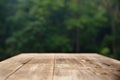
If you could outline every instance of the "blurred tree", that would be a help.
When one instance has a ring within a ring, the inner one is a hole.
[[[103,24],[106,20],[105,14],[106,12],[104,8],[104,6],[103,8],[101,4],[100,6],[100,0],[95,0],[93,3],[93,0],[86,0],[88,1],[80,0],[70,0],[69,5],[69,11],[67,16],[65,17],[67,17],[66,22],[67,25],[66,25],[69,30],[73,30],[73,34],[77,34],[71,38],[71,40],[75,39],[73,43],[75,44],[75,50],[76,48],[75,52],[79,52],[83,51],[83,53],[85,49],[86,52],[90,52],[90,50],[92,51],[97,51],[94,48],[98,49],[95,47],[97,46],[96,39],[98,30],[97,30],[101,25],[102,27],[102,22]],[[93,48],[93,50],[92,49],[92,45],[94,45]],[[90,48],[87,48],[88,47]]]
[[[113,56],[112,51],[115,55],[119,55],[120,49],[120,45],[119,39],[120,41],[119,33],[120,35],[119,20],[120,15],[119,12],[119,8],[120,8],[118,0],[87,0],[88,1],[82,0],[12,0],[6,1],[8,0],[0,1],[0,38],[0,52],[2,56],[10,56],[15,55],[22,52],[98,52],[104,55],[111,56]],[[4,57],[0,57],[1,60]]]
[[[56,52],[58,51],[63,52],[68,51],[70,50],[69,41],[66,36],[65,36],[63,32],[65,32],[64,24],[61,23],[63,23],[62,20],[64,20],[62,14],[61,10],[62,12],[64,5],[64,0],[58,1],[60,0],[51,0],[53,1],[45,0],[38,0],[32,1],[34,0],[25,1],[19,0],[19,3],[17,7],[19,9],[15,12],[17,13],[11,17],[11,19],[15,25],[15,27],[18,27],[18,29],[14,31],[12,36],[10,36],[7,40],[7,44],[10,45],[11,49],[11,53],[28,52]],[[15,51],[16,50],[18,51]]]
[[[107,13],[109,17],[108,17],[110,21],[108,21],[112,24],[110,24],[111,28],[111,35],[108,37],[111,37],[111,41],[112,45],[111,43],[112,47],[112,52],[114,56],[117,56],[118,55],[117,44],[116,40],[117,42],[116,38],[120,36],[117,36],[117,24],[120,23],[120,19],[119,21],[120,16],[119,5],[119,0],[103,0],[104,7],[106,8]]]
[[[94,44],[97,33],[97,27],[95,26],[101,26],[101,23],[105,21],[106,21],[106,19],[104,15],[105,11],[103,7],[101,5],[97,5],[99,4],[99,0],[94,2],[91,2],[91,0],[87,1],[81,0],[82,1],[76,0],[72,0],[68,1],[62,0],[51,0],[53,1],[45,0],[28,0],[30,1],[22,0],[18,0],[18,4],[16,14],[11,17],[11,21],[13,22],[15,29],[12,35],[7,39],[7,43],[10,47],[11,53],[28,52],[78,52],[82,51],[81,49],[80,51],[80,44],[83,48],[83,52],[84,50],[88,49],[92,51],[89,46],[89,45],[92,41]],[[93,48],[93,51],[97,51],[95,50],[94,49],[96,46],[96,45],[94,45]],[[88,38],[88,34],[90,34],[89,37],[89,41],[87,40]],[[79,42],[83,41],[83,43],[81,43]],[[88,48],[86,47],[84,46],[88,46]]]
[[[7,15],[8,9],[8,5],[7,0],[1,0],[0,3],[0,60],[4,59],[4,58],[8,57],[8,54],[6,54],[6,50],[5,41],[7,37],[7,23],[6,25],[7,21],[7,19],[8,13]]]

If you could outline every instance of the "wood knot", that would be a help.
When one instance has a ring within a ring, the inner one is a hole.
[[[119,72],[120,72],[120,70],[116,70]]]
[[[107,75],[107,73],[106,72],[102,72],[101,75]]]

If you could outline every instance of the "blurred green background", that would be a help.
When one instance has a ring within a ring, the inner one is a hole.
[[[20,53],[33,52],[41,53],[46,52],[46,53],[50,52],[54,52],[79,53],[93,53],[93,52],[97,53],[117,59],[120,59],[120,6],[120,1],[118,0],[0,0],[0,60],[3,60],[9,57],[16,55]]]

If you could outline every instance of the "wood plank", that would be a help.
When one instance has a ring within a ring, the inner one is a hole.
[[[106,62],[102,60],[106,60],[104,59],[106,58],[99,55],[95,55],[97,56],[78,56],[80,57],[76,59],[84,65],[84,67],[88,67],[89,65],[89,74],[93,75],[95,77],[96,76],[100,78],[98,79],[105,80],[116,80],[120,79],[120,74],[119,76],[120,73],[114,69],[115,68],[119,69],[117,68],[118,66],[120,69],[120,65],[118,65],[116,68],[115,65],[114,68],[112,68],[111,67],[107,65],[107,66],[102,64],[101,62],[105,62],[103,63],[106,64],[112,63],[110,61]],[[101,58],[103,59],[98,59]],[[84,72],[86,72],[85,70]]]
[[[35,57],[29,62],[20,69],[17,71],[6,80],[52,80],[53,76],[53,71],[54,59],[54,55],[48,56],[50,55],[38,55]]]
[[[54,76],[53,80],[72,80],[71,71],[72,67],[70,65],[68,61],[68,58],[71,58],[64,55],[62,56],[63,55],[58,55],[56,56],[55,57],[55,63]]]
[[[87,70],[87,67],[85,67],[74,59],[75,57],[72,55],[71,55],[67,56],[69,55],[63,56],[60,55],[56,57],[55,70],[54,79],[52,80],[93,80],[93,76],[92,78],[88,73],[83,72]],[[79,67],[80,65],[81,69],[77,67]]]
[[[26,55],[28,56],[24,55],[18,55],[20,56],[16,56],[7,60],[1,62],[0,65],[0,80],[7,80],[7,78],[11,75],[15,73],[13,72],[15,72],[19,69],[25,64],[31,60],[32,58],[32,56]]]
[[[107,67],[106,67],[103,65],[98,61],[97,62],[98,56],[96,59],[95,57],[99,55],[91,55],[93,56],[89,55],[87,57],[85,53],[84,55],[78,54],[80,55],[70,55],[62,56],[60,55],[56,57],[55,72],[54,80],[118,80],[120,79],[119,75],[120,76],[118,72],[114,70],[111,70]]]

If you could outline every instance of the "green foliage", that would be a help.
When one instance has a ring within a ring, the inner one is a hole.
[[[101,52],[100,53],[104,55],[109,55],[110,51],[109,48],[105,47],[101,50]]]
[[[118,56],[120,51],[119,41],[120,39],[119,35],[120,30],[119,26],[120,24],[116,22],[116,35],[114,36],[112,35],[111,22],[112,17],[111,17],[108,9],[112,7],[106,6],[108,7],[105,6],[103,1],[99,0],[86,0],[88,1],[82,0],[11,0],[8,2],[5,0],[1,0],[0,3],[0,55],[0,59],[3,59],[20,53],[29,52],[76,52],[76,48],[79,48],[78,52],[97,52],[104,55],[108,56],[112,56],[114,57],[114,54],[112,54],[112,41],[114,41],[114,37],[116,38],[116,42],[117,46],[116,51],[117,49],[117,54]],[[112,4],[109,4],[115,6],[116,2],[116,0],[115,1],[107,0]],[[119,59],[119,56],[115,57]]]

